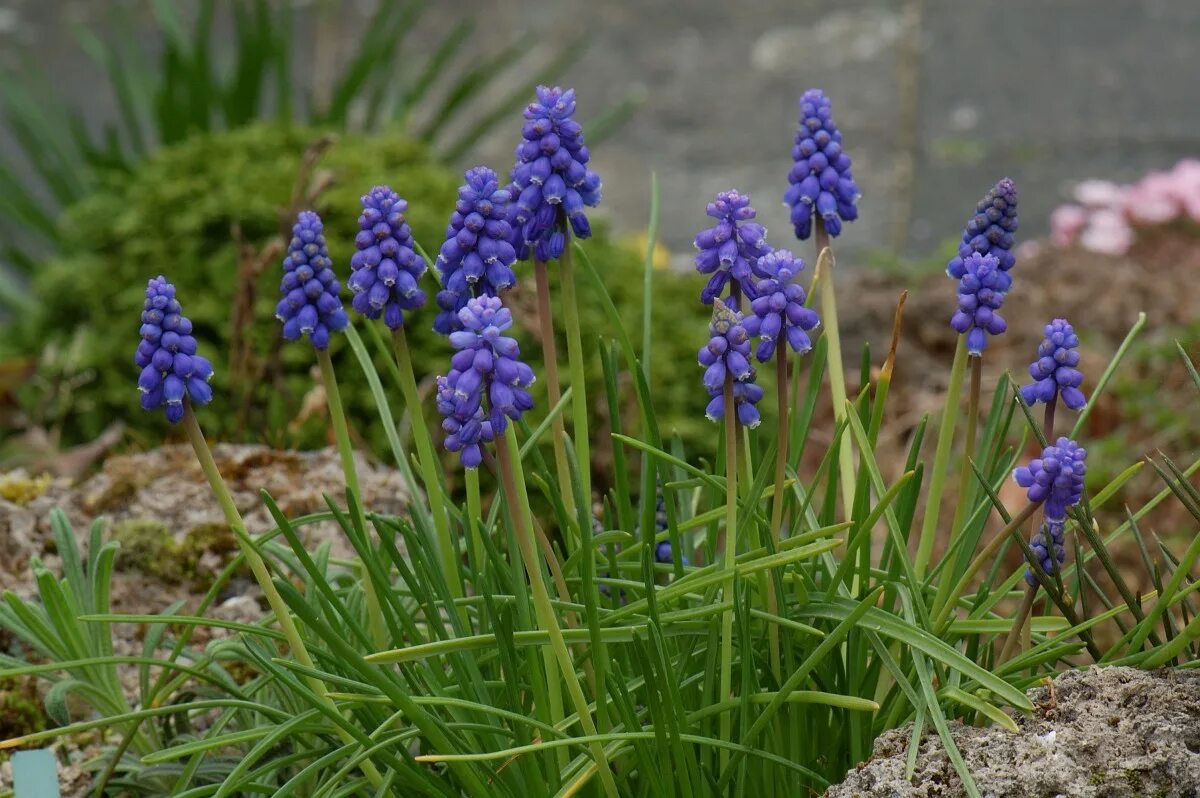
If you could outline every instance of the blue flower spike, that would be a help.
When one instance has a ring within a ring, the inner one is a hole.
[[[809,89],[800,98],[800,119],[792,154],[794,163],[788,177],[790,185],[784,196],[784,203],[790,210],[790,216],[797,239],[806,240],[812,235],[814,221],[820,222],[830,237],[836,237],[841,233],[843,222],[854,221],[858,217],[857,203],[860,193],[851,172],[851,159],[842,147],[842,136],[833,119],[831,102],[820,89]]]
[[[1031,406],[1038,402],[1049,403],[1060,397],[1064,405],[1073,410],[1081,410],[1086,404],[1086,398],[1079,387],[1082,383],[1082,374],[1077,368],[1081,356],[1076,350],[1079,345],[1079,340],[1072,327],[1066,319],[1054,319],[1044,327],[1044,338],[1038,347],[1037,358],[1029,367],[1029,372],[1035,383],[1021,387],[1022,398]]]
[[[283,275],[280,288],[283,297],[277,305],[276,316],[283,324],[283,338],[288,341],[295,341],[306,335],[317,351],[328,348],[331,333],[343,330],[349,324],[339,296],[340,285],[334,272],[325,241],[322,222],[315,212],[303,211],[298,216],[283,264]]]
[[[712,398],[706,409],[706,418],[715,422],[725,417],[724,393],[727,374],[733,381],[733,397],[738,420],[748,428],[757,427],[761,420],[757,405],[764,395],[763,389],[755,383],[756,373],[750,362],[750,337],[743,323],[742,314],[730,308],[719,299],[715,299],[713,317],[709,327],[710,338],[707,344],[698,351],[698,363],[705,368],[704,386]]]
[[[209,360],[197,353],[197,342],[192,333],[192,322],[184,316],[173,285],[161,275],[148,281],[141,320],[140,341],[135,354],[135,364],[142,369],[138,381],[142,409],[148,410],[164,409],[167,420],[173,424],[183,420],[185,400],[195,405],[204,405],[212,400],[213,394],[209,382],[213,375],[213,367]]]
[[[780,340],[785,341],[795,354],[807,353],[813,347],[809,334],[819,326],[820,320],[817,312],[805,306],[806,293],[803,287],[794,281],[805,266],[804,262],[787,250],[779,249],[764,256],[757,261],[757,272],[762,278],[755,287],[755,296],[751,303],[752,314],[745,317],[744,326],[750,335],[760,339],[754,355],[761,363],[771,359]]]
[[[958,289],[958,306],[950,322],[951,327],[958,332],[966,335],[968,353],[973,356],[981,356],[986,347],[987,337],[999,335],[1006,331],[1007,324],[998,312],[1005,298],[1005,275],[1000,269],[996,256],[973,253],[964,260],[964,270]]]
[[[457,350],[451,359],[451,371],[438,381],[437,407],[444,419],[443,428],[447,433],[445,444],[448,451],[459,452],[461,464],[468,468],[477,468],[482,461],[481,445],[504,433],[509,420],[516,421],[534,405],[527,388],[535,381],[532,369],[520,359],[519,347],[515,339],[504,334],[513,324],[512,315],[498,297],[483,296],[470,299],[459,313],[460,329],[450,334],[450,342]]]
[[[397,330],[404,324],[404,311],[417,309],[425,303],[425,294],[417,285],[426,268],[425,261],[416,254],[410,228],[405,218],[407,202],[386,186],[377,186],[360,199],[364,210],[358,219],[360,230],[355,239],[356,251],[350,262],[352,272],[347,284],[354,294],[352,305],[355,311],[370,319],[382,318],[389,329]]]
[[[702,231],[695,237],[694,244],[698,251],[695,258],[697,272],[711,276],[700,297],[705,304],[712,304],[730,285],[730,297],[734,295],[735,289],[748,297],[755,297],[754,279],[759,259],[772,251],[766,240],[766,228],[754,221],[757,214],[751,205],[749,196],[734,190],[717,193],[715,200],[706,206],[706,214],[717,221],[713,226]]]
[[[967,270],[965,261],[973,254],[994,255],[1002,275],[1000,282],[1002,291],[1007,291],[1011,284],[1010,272],[1015,263],[1014,247],[1015,235],[1018,226],[1017,205],[1017,191],[1012,179],[1004,178],[995,184],[977,205],[975,214],[965,227],[957,255],[948,262],[946,272],[952,278],[961,279]]]
[[[441,279],[441,289],[435,297],[440,310],[434,322],[434,330],[445,335],[462,328],[457,315],[473,296],[496,296],[515,285],[516,279],[512,266],[516,259],[516,252],[511,242],[512,232],[508,219],[510,198],[507,188],[502,188],[495,172],[484,166],[477,166],[465,172],[465,183],[459,188],[457,201],[446,231],[446,237],[436,260]]]
[[[515,152],[516,160],[509,189],[512,200],[508,217],[513,229],[513,242],[519,259],[525,260],[532,256],[543,262],[560,258],[566,243],[563,224],[568,224],[576,237],[582,239],[591,237],[591,226],[585,212],[585,207],[596,207],[601,199],[601,179],[588,168],[590,157],[581,126],[573,117],[576,109],[575,90],[537,86],[536,99],[525,108],[522,139]]]

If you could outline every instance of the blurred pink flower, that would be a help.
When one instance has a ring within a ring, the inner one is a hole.
[[[1050,218],[1051,240],[1057,246],[1068,246],[1075,243],[1088,221],[1088,210],[1078,205],[1068,204],[1060,206],[1053,211]]]
[[[1083,181],[1076,186],[1074,193],[1076,200],[1084,206],[1095,207],[1111,207],[1121,202],[1124,191],[1123,187],[1110,181],[1093,179]]]
[[[1132,245],[1134,234],[1125,217],[1118,210],[1102,209],[1091,214],[1087,226],[1082,232],[1079,238],[1079,244],[1086,249],[1097,253],[1117,256],[1125,254]]]

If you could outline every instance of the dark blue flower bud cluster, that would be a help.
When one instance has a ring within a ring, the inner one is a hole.
[[[572,117],[576,109],[575,90],[537,86],[537,100],[526,107],[524,114],[526,121],[522,130],[523,141],[516,149],[517,162],[512,172],[510,220],[513,228],[513,242],[520,260],[528,259],[531,253],[540,261],[559,259],[565,246],[565,235],[559,223],[563,217],[579,239],[590,237],[591,227],[583,208],[597,206],[601,198],[601,182],[599,176],[587,168],[590,156],[583,139],[582,127]]]
[[[148,282],[141,319],[140,342],[135,353],[135,364],[142,369],[138,381],[142,409],[153,410],[163,406],[167,420],[176,424],[183,418],[185,399],[200,406],[210,402],[213,394],[209,381],[213,374],[213,367],[207,359],[197,354],[197,342],[192,333],[192,323],[182,313],[175,287],[161,275]]]
[[[1014,249],[1014,236],[1018,226],[1016,189],[1012,179],[1004,178],[997,183],[977,205],[975,214],[965,227],[957,255],[948,262],[947,275],[959,280],[966,272],[966,259],[973,253],[995,255],[1002,275],[1001,279],[1002,291],[1007,291],[1011,284],[1011,277],[1008,273],[1015,263]]]
[[[511,242],[512,232],[508,219],[510,196],[507,188],[502,188],[495,172],[484,166],[478,166],[465,172],[465,183],[459,188],[457,201],[446,232],[446,238],[437,257],[442,286],[436,298],[440,311],[434,321],[434,329],[445,336],[461,327],[457,314],[472,296],[488,295],[495,296],[513,286],[516,280],[512,265],[516,259],[516,252]]]
[[[359,218],[360,230],[355,239],[356,251],[350,262],[352,273],[347,284],[354,294],[352,305],[354,310],[371,319],[383,318],[386,325],[394,331],[404,324],[403,311],[416,309],[424,304],[425,296],[418,283],[426,268],[425,261],[416,254],[410,229],[404,215],[408,203],[386,186],[377,186],[360,199],[364,210]]]
[[[751,303],[753,314],[745,319],[744,326],[749,334],[760,339],[755,353],[759,362],[766,362],[772,357],[781,338],[785,339],[794,352],[801,355],[813,347],[808,333],[819,326],[820,319],[815,311],[805,306],[806,292],[794,279],[804,268],[803,260],[794,256],[789,250],[773,251],[758,259],[756,271],[762,279],[755,285],[755,296]]]
[[[803,94],[800,101],[800,121],[792,153],[794,164],[789,174],[790,187],[784,195],[784,202],[790,209],[796,237],[804,241],[811,236],[813,219],[820,219],[828,236],[835,237],[841,233],[842,223],[855,220],[858,215],[856,204],[860,194],[851,172],[851,158],[842,150],[842,136],[833,120],[830,101],[820,89],[810,89]]]
[[[694,242],[698,252],[694,259],[698,272],[711,276],[700,297],[705,304],[710,304],[724,293],[726,284],[733,280],[729,294],[735,297],[735,289],[750,297],[755,296],[754,273],[758,260],[770,252],[771,248],[765,239],[766,229],[759,223],[751,221],[757,216],[749,197],[733,189],[716,195],[715,200],[706,206],[706,214],[717,221],[715,225],[700,232]]]
[[[1038,358],[1029,366],[1029,372],[1035,383],[1021,387],[1022,396],[1027,404],[1032,405],[1038,402],[1050,403],[1060,396],[1067,407],[1073,410],[1080,410],[1086,405],[1086,399],[1080,388],[1083,376],[1076,368],[1081,357],[1076,350],[1079,340],[1072,327],[1065,319],[1054,319],[1044,327],[1044,338],[1038,348]]]
[[[718,299],[714,301],[714,311],[709,330],[710,338],[707,344],[699,350],[698,359],[701,366],[705,367],[704,385],[712,399],[706,409],[706,417],[713,421],[724,418],[725,410],[723,393],[727,375],[733,381],[733,396],[738,420],[747,427],[754,428],[760,423],[760,415],[756,406],[763,396],[763,389],[755,383],[756,373],[750,362],[750,337],[743,323],[742,314],[730,308]]]
[[[1080,501],[1084,485],[1087,452],[1073,441],[1063,436],[1057,442],[1046,447],[1041,458],[1034,459],[1027,465],[1014,469],[1014,479],[1022,487],[1027,488],[1027,496],[1030,502],[1045,502],[1044,510],[1047,521],[1064,521],[1067,509]]]
[[[972,355],[982,355],[987,343],[986,335],[1000,335],[1007,329],[1007,324],[998,312],[1005,298],[1006,276],[1000,269],[996,256],[989,254],[972,253],[964,261],[964,270],[958,289],[958,307],[949,324],[958,332],[966,334],[968,351]]]
[[[1048,520],[1033,537],[1030,545],[1043,571],[1048,575],[1054,574],[1065,560],[1065,525],[1063,521]],[[1031,568],[1027,568],[1024,577],[1027,583],[1035,588],[1039,583]]]
[[[276,316],[283,324],[282,338],[293,342],[305,334],[316,349],[323,350],[328,347],[331,332],[342,331],[349,322],[339,297],[340,285],[333,270],[323,233],[323,225],[318,215],[311,211],[303,211],[298,215],[286,256],[283,261],[283,275],[280,287],[283,297],[277,305]]]
[[[451,358],[451,370],[439,384],[438,409],[444,418],[443,428],[448,434],[445,443],[447,450],[459,452],[462,464],[468,468],[477,468],[483,458],[480,444],[504,433],[508,420],[519,420],[524,412],[534,407],[527,389],[534,381],[533,370],[520,359],[519,347],[515,339],[501,334],[513,326],[511,313],[497,297],[483,296],[470,299],[458,315],[463,328],[450,334],[450,342],[458,350]],[[485,394],[488,401],[486,410],[483,405]]]

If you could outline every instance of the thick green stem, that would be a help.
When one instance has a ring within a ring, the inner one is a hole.
[[[539,626],[546,631],[585,736],[595,736],[597,732],[589,707],[546,588],[542,566],[536,552],[535,536],[522,467],[515,453],[519,450],[513,425],[509,423],[504,436],[496,438],[497,456],[503,489],[517,527],[517,543],[530,585]],[[602,744],[596,740],[588,745],[607,794],[614,797],[618,794],[614,778]]]
[[[725,536],[722,566],[725,577],[722,587],[722,600],[727,606],[722,616],[722,639],[720,669],[720,701],[730,700],[732,693],[733,609],[737,522],[737,419],[733,393],[733,380],[727,375],[724,387],[724,402],[726,481]],[[720,739],[731,740],[731,716],[725,712],[720,719]],[[726,767],[730,756],[726,749],[722,749],[720,755],[720,766],[722,770]]]
[[[466,469],[464,478],[467,496],[467,519],[468,535],[471,543],[474,571],[472,575],[477,591],[481,585],[486,583],[485,573],[487,558],[482,542],[480,524],[482,517],[479,478],[478,469]]]
[[[265,596],[279,626],[287,640],[293,656],[300,665],[312,670],[316,669],[286,604],[272,580],[264,560],[252,544],[244,522],[218,469],[190,404],[185,404],[183,425],[197,459],[230,527],[234,532],[245,559]],[[321,702],[334,712],[338,711],[323,681],[307,675],[305,681]],[[370,760],[363,762],[362,769],[374,786],[382,784],[382,776]],[[344,729],[337,727],[338,735],[347,743],[354,742],[354,738]]]
[[[789,412],[787,350],[786,341],[780,341],[777,345],[776,357],[777,377],[777,409],[778,415],[777,444],[770,534],[773,541],[782,538],[783,515],[785,499],[785,484],[789,434]],[[771,624],[768,629],[769,645],[772,669],[777,685],[782,679],[780,660],[780,632],[777,624]],[[778,616],[779,598],[776,593],[776,583],[773,577],[767,593],[768,613]]]
[[[971,376],[968,403],[965,443],[960,472],[956,506],[948,540],[947,562],[942,571],[943,576],[937,592],[942,599],[953,583],[957,569],[957,563],[960,557],[970,557],[974,551],[961,551],[955,546],[956,538],[964,533],[963,527],[970,507],[969,500],[974,479],[973,462],[977,433],[981,384],[981,356],[968,355]]]
[[[930,474],[930,482],[925,505],[925,513],[913,567],[914,574],[918,579],[923,577],[930,561],[937,532],[942,497],[958,413],[958,409],[967,356],[965,336],[960,335],[951,370],[949,384],[939,432],[936,454]]]
[[[335,372],[327,349],[317,351],[317,357],[347,490],[347,507],[365,540],[367,533],[362,505],[363,498],[360,489],[352,445]],[[367,607],[368,627],[374,644],[380,651],[391,646],[384,624],[380,604],[373,581],[364,568],[360,568],[360,576]]]
[[[451,537],[445,499],[439,474],[440,464],[433,446],[432,439],[422,410],[410,353],[404,329],[400,327],[393,332],[393,345],[399,369],[401,389],[408,409],[413,437],[417,450],[425,489],[438,541],[444,575],[453,596],[458,599],[463,596],[463,583],[457,551]]]
[[[839,328],[833,270],[835,263],[828,236],[825,232],[822,224],[817,223],[815,236],[818,253],[816,276],[820,293],[822,323],[828,344],[828,362],[831,396],[835,420],[839,424],[844,421],[847,411],[847,398]],[[851,520],[853,513],[853,503],[856,490],[856,477],[849,434],[841,437],[838,459],[839,476],[844,512],[844,520]]]
[[[563,293],[563,312],[566,329],[573,413],[572,432],[583,500],[586,504],[591,504],[591,472],[590,443],[588,431],[588,409],[585,378],[585,356],[583,349],[571,245],[569,237],[560,260]],[[583,535],[590,537],[590,533],[583,531]]]
[[[559,377],[547,268],[544,261],[535,258],[534,266],[539,326],[541,336],[547,388],[548,407],[557,407],[561,399],[561,385]],[[567,517],[575,518],[575,499],[571,484],[570,470],[565,447],[565,425],[562,414],[557,414],[552,422],[552,443],[559,485]],[[571,542],[571,534],[564,534],[564,542]]]

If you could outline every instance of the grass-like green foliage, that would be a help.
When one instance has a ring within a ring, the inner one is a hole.
[[[281,347],[275,313],[282,253],[268,260],[249,282],[239,276],[239,246],[230,233],[239,227],[243,245],[257,252],[281,234],[305,151],[322,133],[310,128],[261,125],[195,138],[157,152],[131,173],[111,173],[103,188],[69,208],[63,226],[63,253],[40,266],[32,281],[37,306],[7,330],[0,348],[5,354],[38,357],[38,371],[19,392],[29,418],[57,432],[65,445],[92,439],[114,418],[127,418],[147,440],[158,440],[167,428],[159,414],[129,415],[131,339],[147,277],[166,272],[188,298],[188,311],[206,348],[221,364],[213,383],[229,411],[207,421],[207,430],[225,439],[266,440],[279,446],[323,446],[328,419],[323,415],[295,428],[292,424],[312,386],[310,354],[301,347]],[[410,201],[409,220],[418,239],[436,251],[461,177],[434,160],[426,146],[401,136],[339,136],[317,161],[313,179],[332,178],[332,185],[318,195],[314,208],[323,216],[334,261],[344,275],[361,209],[357,198],[373,184],[387,182]],[[700,417],[704,402],[692,385],[693,343],[672,330],[702,326],[705,312],[692,301],[691,281],[673,274],[661,273],[655,331],[662,348],[659,364],[665,377],[660,405],[665,417],[691,442],[700,442],[709,430]],[[614,300],[627,324],[640,325],[642,268],[640,255],[613,242],[601,229],[591,242],[591,253],[613,287]],[[360,442],[383,454],[387,447],[365,380],[345,350],[335,353],[354,430]],[[430,329],[431,319],[420,313],[408,330],[418,379],[445,371],[449,347]],[[234,373],[234,302],[248,302],[253,310],[240,334],[250,356],[246,368]],[[599,358],[590,367],[591,395],[601,402],[604,395]],[[583,307],[583,325],[594,329],[605,321],[601,310],[593,304]],[[431,298],[438,288],[431,273],[423,286]],[[521,337],[527,347],[537,350],[526,329]],[[382,368],[391,355],[375,348]]]
[[[1200,522],[1200,496],[1181,469],[1161,457],[1151,462],[1165,486],[1151,501],[1121,517],[1111,513],[1137,464],[1107,484],[1091,485],[1069,521],[1072,555],[1062,573],[1043,580],[1048,601],[1033,613],[1031,642],[1005,663],[996,660],[1023,583],[995,552],[1023,544],[1028,531],[1013,525],[996,495],[1039,426],[1004,379],[984,401],[962,509],[926,504],[929,464],[921,444],[939,425],[922,422],[900,477],[887,481],[872,445],[884,421],[890,369],[847,405],[817,468],[799,470],[816,406],[828,394],[827,354],[839,331],[830,328],[796,369],[785,483],[774,484],[774,454],[783,431],[770,425],[737,433],[740,465],[731,471],[723,442],[710,465],[665,431],[657,412],[663,337],[649,336],[654,358],[648,379],[636,321],[621,317],[591,241],[575,250],[581,306],[597,307],[605,320],[583,328],[602,353],[604,397],[616,397],[631,382],[633,406],[610,416],[617,461],[595,484],[607,484],[598,532],[565,514],[562,496],[581,484],[562,485],[537,443],[550,427],[544,405],[516,430],[515,491],[498,489],[443,507],[414,504],[409,518],[377,515],[355,505],[290,520],[263,494],[277,526],[249,532],[276,577],[269,587],[289,607],[300,636],[280,633],[272,616],[247,627],[204,617],[224,583],[247,561],[235,557],[197,608],[130,617],[107,612],[106,581],[114,551],[93,527],[86,563],[61,515],[54,524],[65,573],[61,580],[36,562],[40,602],[5,594],[0,623],[36,653],[36,666],[5,659],[0,679],[36,674],[50,682],[48,713],[61,726],[4,744],[27,745],[100,728],[112,728],[111,749],[96,766],[109,794],[227,796],[256,792],[278,796],[468,795],[797,795],[820,790],[868,755],[875,735],[912,719],[914,744],[929,729],[941,735],[972,796],[978,794],[948,734],[948,720],[1013,724],[1001,709],[1032,710],[1022,690],[1053,670],[1097,661],[1148,666],[1194,661],[1200,650],[1192,575],[1200,547],[1146,556],[1156,591],[1135,597],[1111,563],[1108,546],[1131,539],[1148,549],[1138,521],[1172,497]],[[367,352],[369,325],[356,318],[339,369],[344,380],[359,366],[370,379],[376,415],[393,420],[401,410]],[[336,519],[359,555],[355,565],[303,547],[303,525]],[[531,497],[546,501],[537,526],[549,537],[530,585],[518,556]],[[149,630],[141,657],[113,656],[107,624],[144,622]],[[941,543],[954,553],[924,568],[908,554],[928,512]],[[139,668],[141,689],[132,707],[116,686],[116,666]],[[665,538],[692,557],[692,565],[653,563],[653,544]],[[433,517],[446,509],[455,556],[443,558]],[[777,539],[767,522],[775,490],[785,491],[784,528]],[[191,633],[201,626],[224,626],[234,634],[198,646]],[[568,687],[579,684],[595,734],[588,737]],[[662,483],[667,529],[654,529],[655,481]],[[1116,372],[1139,323],[1096,388],[1101,393]],[[669,334],[700,342],[705,328],[674,325]],[[94,711],[67,717],[67,695],[82,698]],[[741,544],[723,566],[720,549],[734,529]],[[400,438],[388,434],[391,457],[407,466]],[[1100,561],[1106,578],[1098,581],[1076,565]],[[836,462],[845,439],[855,462],[846,471]],[[718,672],[731,667],[731,693],[719,694]],[[303,645],[314,666],[300,666],[294,645]],[[216,405],[200,414],[205,425],[221,416]],[[831,318],[833,293],[825,289],[822,312]],[[735,474],[739,488],[729,503],[725,489]],[[647,295],[644,313],[658,314],[657,300]],[[936,467],[955,469],[957,455]]]

